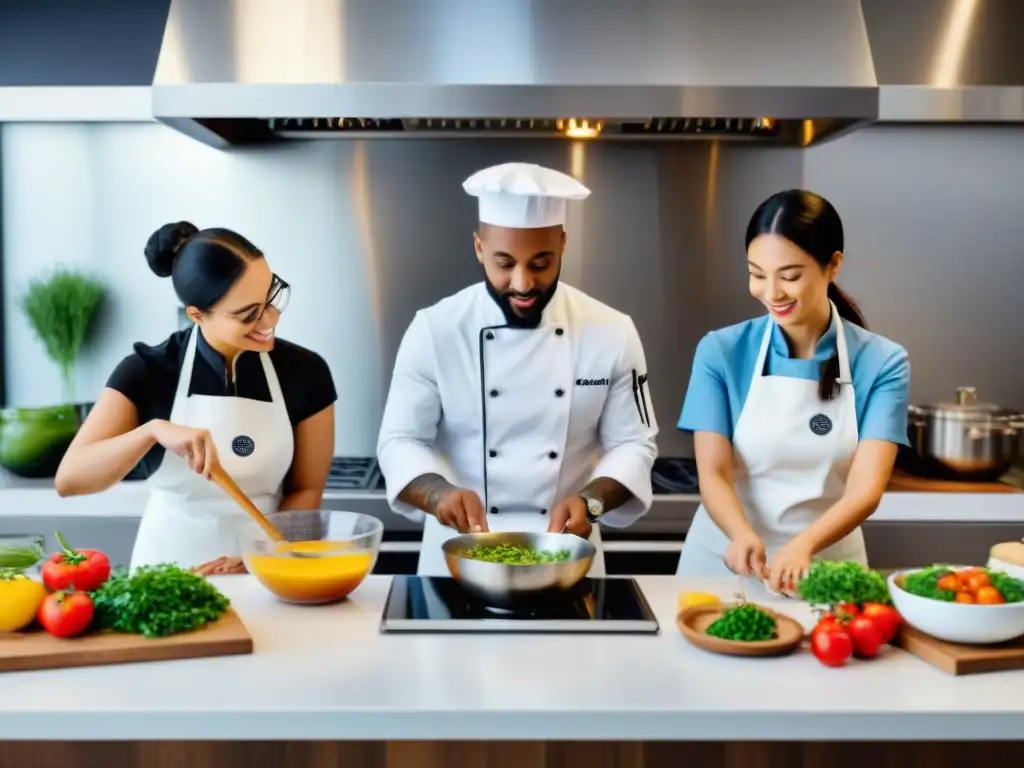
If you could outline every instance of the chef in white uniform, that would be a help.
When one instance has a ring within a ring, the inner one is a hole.
[[[60,495],[94,494],[122,480],[133,468],[151,487],[131,558],[131,567],[168,562],[204,573],[245,572],[239,556],[247,538],[264,536],[258,527],[219,486],[208,479],[211,468],[219,464],[265,514],[292,509],[319,509],[333,454],[335,389],[329,368],[319,355],[275,336],[276,324],[287,302],[290,287],[271,271],[262,252],[241,235],[226,229],[199,230],[185,221],[164,226],[149,239],[145,253],[151,269],[160,277],[171,277],[191,324],[155,346],[141,343],[118,365],[60,465],[55,481]]]
[[[868,563],[861,523],[875,510],[886,488],[900,444],[906,444],[910,373],[908,355],[901,346],[868,330],[858,307],[834,282],[843,260],[844,240],[841,218],[828,201],[810,191],[792,190],[774,194],[755,211],[746,233],[750,293],[766,307],[766,315],[709,333],[699,342],[678,427],[693,433],[702,502],[688,532],[678,569],[680,576],[736,574],[766,580],[770,590],[791,590],[815,558]]]
[[[651,470],[656,454],[657,424],[647,382],[647,367],[640,339],[632,319],[558,280],[564,248],[567,201],[587,198],[590,190],[569,175],[531,164],[509,163],[479,171],[464,182],[465,191],[479,199],[479,226],[472,239],[485,279],[416,313],[400,345],[378,441],[378,457],[393,510],[425,524],[418,574],[449,576],[442,551],[443,542],[463,531],[565,531],[588,537],[599,548],[590,572],[595,577],[606,573],[597,522],[614,527],[626,527],[648,511],[652,499]]]

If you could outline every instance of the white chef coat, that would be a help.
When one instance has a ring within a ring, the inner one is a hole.
[[[277,512],[284,480],[290,469],[294,453],[294,435],[276,372],[268,354],[259,353],[271,398],[269,403],[241,397],[218,397],[189,394],[199,331],[194,328],[190,334],[169,422],[210,431],[222,467],[265,515]],[[151,490],[132,553],[131,568],[158,563],[173,563],[183,568],[191,568],[224,556],[240,556],[245,537],[265,537],[258,525],[218,485],[193,472],[186,460],[167,451],[158,470],[147,480]]]
[[[536,329],[510,327],[482,282],[418,312],[407,330],[398,353],[378,441],[378,459],[386,481],[388,501],[396,512],[425,523],[418,574],[449,576],[440,545],[459,533],[396,498],[415,477],[433,473],[481,497],[490,531],[547,531],[549,509],[599,476],[617,480],[634,494],[628,503],[601,516],[603,525],[626,527],[648,511],[652,498],[651,471],[656,454],[657,423],[647,384],[647,367],[639,336],[631,318],[563,283],[557,287]],[[597,577],[605,572],[598,525],[590,538],[600,548],[590,573]]]
[[[748,522],[764,542],[769,560],[792,537],[805,530],[842,497],[859,439],[849,355],[843,322],[833,304],[832,311],[835,318],[840,391],[832,400],[821,401],[816,380],[763,374],[774,323],[767,323],[750,388],[733,435],[735,487]],[[676,575],[725,575],[730,573],[722,559],[729,541],[701,504],[688,531]],[[859,527],[844,538],[816,555],[818,559],[851,560],[868,565],[863,534]]]

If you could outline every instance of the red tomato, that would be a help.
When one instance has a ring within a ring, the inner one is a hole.
[[[982,587],[977,591],[976,598],[976,603],[990,605],[1001,604],[1005,603],[1005,599],[996,587],[986,585]]]
[[[857,616],[860,612],[857,605],[852,603],[842,602],[835,605],[833,609],[832,614],[838,617],[848,619]]]
[[[960,582],[955,574],[947,574],[939,579],[936,586],[939,590],[952,591],[957,592],[960,588]]]
[[[969,576],[967,580],[967,585],[970,591],[977,593],[983,588],[990,586],[991,582],[987,573],[983,572],[977,572]]]
[[[845,628],[853,642],[854,654],[860,658],[872,658],[877,656],[885,641],[881,627],[868,617],[860,616],[851,621]]]
[[[810,643],[812,652],[817,659],[826,666],[835,667],[844,666],[851,656],[854,648],[853,641],[849,633],[841,625],[834,623],[824,623],[815,627],[811,634]]]
[[[37,617],[40,624],[51,634],[57,637],[67,638],[77,636],[86,630],[93,619],[94,607],[91,598],[83,592],[57,592],[48,595],[40,605]]]
[[[70,547],[58,531],[55,535],[63,550],[53,553],[42,567],[41,572],[44,585],[51,591],[74,590],[88,592],[98,589],[110,577],[111,569],[108,557],[98,550],[88,549],[75,550]]]
[[[872,620],[881,631],[883,636],[883,641],[887,643],[893,640],[902,622],[902,618],[894,607],[878,603],[867,603],[863,609],[861,615]]]
[[[815,625],[815,629],[828,628],[838,626],[840,622],[833,613],[824,613],[819,615],[818,623]]]

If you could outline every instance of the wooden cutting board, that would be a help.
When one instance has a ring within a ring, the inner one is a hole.
[[[991,482],[967,482],[935,479],[916,476],[898,469],[893,472],[887,487],[887,491],[898,491],[934,493],[1021,493],[1021,489],[1009,483],[997,481]]]
[[[958,676],[971,674],[1024,669],[1024,636],[1000,645],[967,645],[948,643],[927,635],[909,626],[904,626],[900,632],[898,643],[901,648],[949,674]]]
[[[241,620],[230,608],[220,620],[196,631],[163,638],[148,639],[142,636],[103,632],[67,639],[57,638],[40,629],[32,629],[21,633],[0,634],[0,672],[53,669],[245,654],[253,653],[253,641]]]

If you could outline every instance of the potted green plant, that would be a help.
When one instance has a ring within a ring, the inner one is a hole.
[[[51,359],[58,366],[61,383],[61,402],[55,406],[39,408],[9,408],[0,413],[0,466],[23,477],[52,477],[92,404],[75,402],[76,365],[84,345],[88,339],[105,294],[103,282],[85,273],[60,266],[47,277],[32,281],[20,302],[23,313]]]

